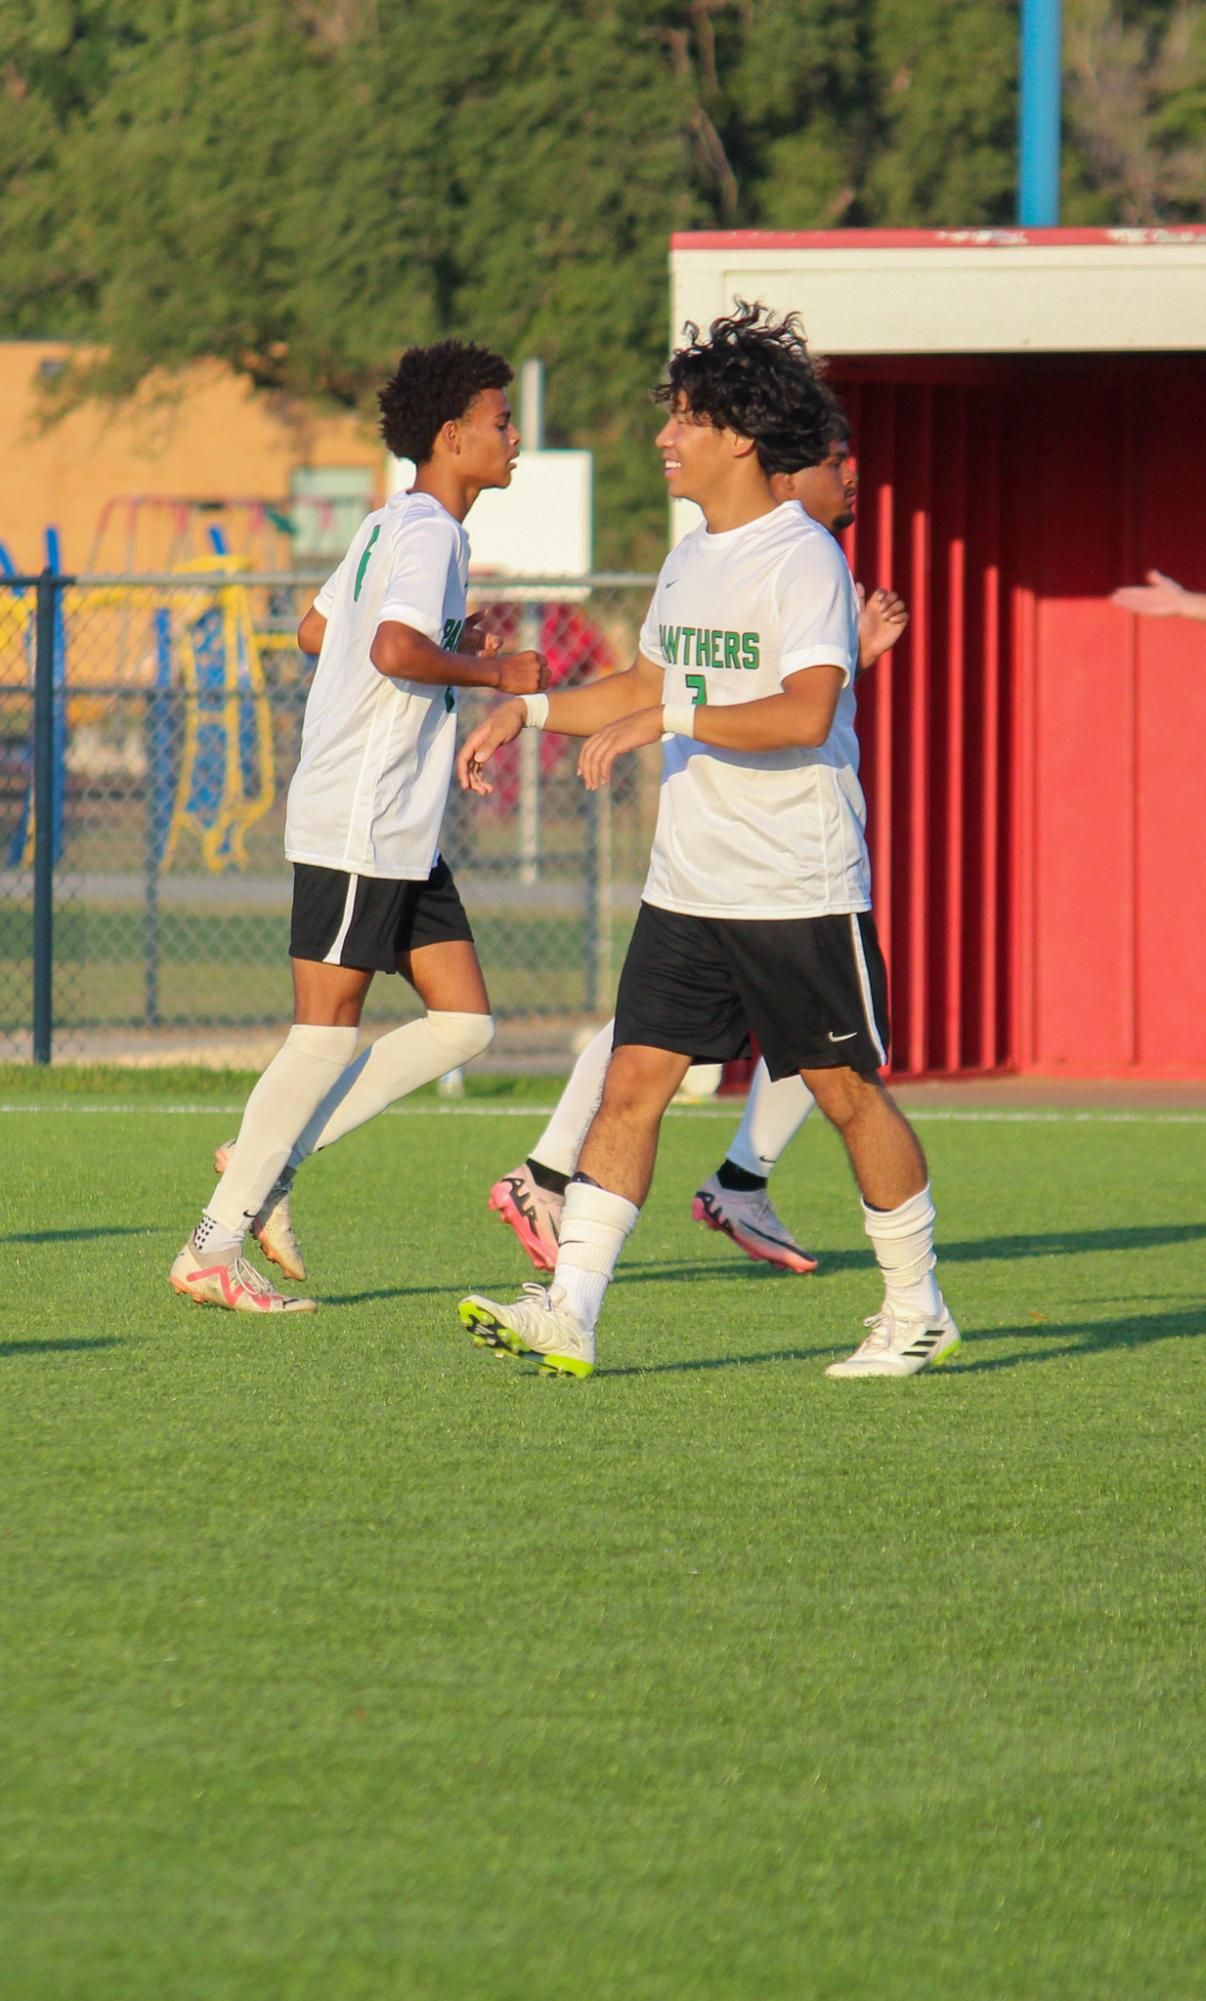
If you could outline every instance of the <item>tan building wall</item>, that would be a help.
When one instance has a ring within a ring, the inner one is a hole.
[[[63,563],[70,570],[152,570],[209,550],[204,530],[211,521],[223,524],[230,549],[269,567],[286,566],[303,549],[257,508],[198,509],[181,503],[266,502],[288,510],[299,472],[311,488],[323,486],[323,469],[344,473],[344,488],[363,482],[364,506],[380,503],[385,489],[385,454],[369,423],[355,416],[323,413],[279,395],[258,392],[217,362],[198,364],[181,375],[151,384],[120,407],[90,404],[47,426],[40,412],[47,379],[73,350],[60,341],[0,342],[0,539],[18,570],[35,571],[45,563],[45,528],[59,528]],[[302,543],[321,539],[320,504],[301,507]],[[341,550],[347,538],[342,532],[334,537]]]

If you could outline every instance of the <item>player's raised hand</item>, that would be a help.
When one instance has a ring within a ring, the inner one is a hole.
[[[503,693],[509,695],[522,695],[543,692],[549,684],[549,670],[546,657],[537,650],[527,650],[512,655],[500,656],[497,662],[497,678],[494,685]]]
[[[864,670],[895,645],[903,633],[909,618],[908,609],[899,595],[887,588],[877,588],[868,599],[859,585],[860,614],[859,627],[859,666]]]
[[[1134,614],[1150,616],[1202,616],[1193,610],[1194,595],[1172,579],[1155,569],[1148,569],[1145,584],[1118,588],[1111,595],[1111,602],[1116,606]]]
[[[490,716],[471,731],[458,753],[456,771],[461,788],[483,796],[492,795],[493,787],[484,776],[484,768],[496,750],[516,737],[523,729],[526,718],[522,703],[510,701],[495,708]]]
[[[595,790],[607,785],[616,758],[626,752],[660,740],[664,730],[662,705],[658,704],[617,719],[598,731],[587,740],[580,754],[578,766],[579,774],[588,789]]]

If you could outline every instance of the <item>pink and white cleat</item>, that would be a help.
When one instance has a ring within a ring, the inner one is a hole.
[[[286,1296],[277,1290],[241,1256],[229,1264],[207,1262],[197,1254],[190,1239],[182,1248],[174,1260],[169,1277],[173,1290],[197,1303],[220,1306],[230,1310],[268,1313],[316,1311],[317,1302],[310,1298]]]
[[[286,1277],[299,1282],[307,1277],[303,1255],[292,1221],[290,1197],[291,1179],[281,1179],[270,1190],[251,1227],[251,1233],[266,1258],[280,1268]],[[214,1172],[220,1176],[224,1174],[232,1158],[235,1144],[233,1140],[217,1147],[214,1156]]]
[[[495,1182],[489,1196],[489,1205],[513,1231],[537,1271],[552,1272],[555,1268],[559,1245],[560,1224],[565,1197],[542,1188],[534,1181],[526,1162]]]
[[[711,1229],[726,1234],[751,1258],[797,1274],[811,1273],[817,1269],[817,1260],[796,1243],[773,1208],[765,1189],[735,1191],[723,1187],[714,1174],[697,1190],[692,1203],[692,1218]]]

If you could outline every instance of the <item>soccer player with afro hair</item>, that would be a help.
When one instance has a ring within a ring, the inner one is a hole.
[[[519,446],[506,389],[513,373],[504,358],[480,346],[446,341],[406,352],[380,393],[381,433],[390,451],[416,463],[414,484],[368,516],[300,624],[299,646],[317,659],[286,816],[285,853],[295,866],[290,948],[294,994],[294,1026],[248,1099],[237,1139],[217,1152],[218,1186],[170,1270],[172,1288],[199,1303],[257,1312],[313,1310],[315,1301],[280,1292],[242,1254],[248,1232],[289,1279],[302,1280],[306,1272],[292,1224],[289,1191],[299,1165],[400,1098],[483,1052],[494,1026],[470,926],[438,840],[455,754],[457,699],[461,687],[491,687],[511,696],[539,693],[548,683],[547,662],[535,650],[506,655],[465,611],[470,544],[463,524],[480,491],[509,486]],[[395,1029],[357,1055],[359,1023],[369,985],[378,973],[401,973],[425,1003],[425,1016]]]

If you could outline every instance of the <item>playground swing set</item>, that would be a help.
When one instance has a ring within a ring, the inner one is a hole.
[[[180,562],[181,590],[137,584],[68,585],[56,593],[53,648],[53,849],[56,863],[62,858],[66,793],[72,731],[125,710],[131,693],[144,691],[149,701],[146,736],[148,795],[152,817],[148,856],[158,870],[169,870],[186,840],[195,839],[205,868],[215,875],[246,868],[248,830],[271,809],[277,794],[271,713],[262,654],[289,638],[256,630],[248,587],[224,579],[251,568],[250,560],[229,553],[221,527],[209,527],[210,553]],[[23,653],[28,686],[33,684],[36,594],[28,584],[2,585],[18,573],[0,544],[0,649]],[[35,827],[31,747],[28,779],[6,854],[10,869],[33,866]],[[97,612],[122,612],[122,665],[87,651],[80,636]],[[61,574],[59,535],[52,527],[45,532],[46,568]]]

